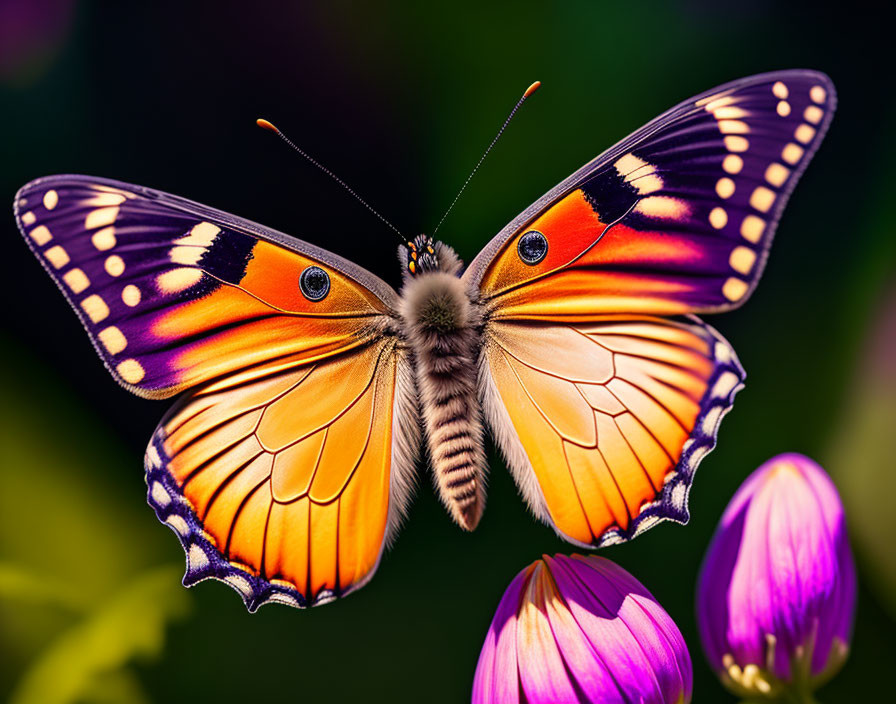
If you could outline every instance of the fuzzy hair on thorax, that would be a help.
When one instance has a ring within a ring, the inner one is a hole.
[[[435,243],[434,247],[440,270],[405,276],[400,311],[407,343],[414,362],[426,441],[434,473],[434,481],[440,498],[456,522],[464,529],[473,530],[480,520],[484,507],[487,470],[483,445],[483,429],[481,408],[477,393],[477,364],[481,342],[481,314],[479,308],[470,298],[459,276],[462,265],[453,250],[441,243]]]

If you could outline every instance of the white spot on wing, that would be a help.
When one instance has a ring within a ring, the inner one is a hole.
[[[163,508],[167,506],[171,502],[171,498],[167,491],[161,483],[157,481],[154,481],[151,490],[151,495],[154,502],[159,506]]]
[[[191,544],[187,554],[188,564],[188,569],[191,571],[203,569],[210,564],[208,557],[206,554],[196,543]]]
[[[189,535],[190,531],[189,527],[185,520],[184,520],[179,514],[173,514],[165,519],[165,523],[172,527],[180,536],[185,538]]]

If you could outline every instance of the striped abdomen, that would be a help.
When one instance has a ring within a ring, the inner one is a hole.
[[[409,343],[414,352],[418,385],[429,452],[440,497],[458,524],[468,530],[474,530],[484,509],[486,468],[480,405],[477,396],[476,374],[479,343],[478,312],[469,300],[458,277],[444,272],[430,272],[409,281],[403,293],[402,311]]]

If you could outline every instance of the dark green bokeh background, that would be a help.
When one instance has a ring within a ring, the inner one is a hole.
[[[16,188],[39,175],[63,172],[95,174],[160,188],[266,223],[355,260],[398,286],[392,235],[347,196],[252,123],[264,115],[350,183],[406,233],[429,232],[521,91],[536,78],[545,84],[520,114],[440,233],[467,261],[515,214],[591,157],[679,100],[736,77],[777,68],[814,67],[832,75],[841,102],[830,132],[783,217],[763,282],[743,309],[710,320],[735,346],[750,378],[693,486],[689,526],[663,524],[635,542],[601,552],[633,572],[671,613],[685,635],[695,665],[695,702],[730,701],[704,662],[695,630],[693,594],[699,562],[725,504],[745,476],[775,452],[802,451],[826,464],[845,494],[862,581],[853,651],[845,670],[818,695],[822,702],[869,701],[891,689],[896,637],[891,534],[896,401],[885,393],[871,412],[858,388],[893,389],[865,363],[896,271],[892,57],[885,22],[860,1],[824,10],[815,3],[742,3],[730,10],[708,0],[673,3],[355,3],[333,0],[316,4],[76,2],[69,28],[6,71],[0,84],[0,192],[10,205]],[[0,695],[19,701],[462,701],[468,698],[478,653],[494,608],[513,575],[543,552],[573,551],[528,515],[501,460],[493,455],[487,512],[475,534],[462,534],[438,505],[425,474],[405,529],[368,587],[342,601],[304,613],[275,605],[250,616],[230,588],[207,582],[188,593],[178,585],[183,551],[146,505],[141,460],[145,444],[167,405],[131,398],[111,381],[67,305],[21,242],[10,213],[1,223],[4,312],[0,340]],[[896,335],[877,337],[884,361],[896,357]],[[859,408],[875,419],[881,433],[855,421]]]

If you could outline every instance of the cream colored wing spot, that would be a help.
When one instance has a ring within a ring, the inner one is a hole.
[[[722,167],[725,172],[734,175],[740,173],[743,167],[743,161],[741,157],[735,154],[729,154],[723,159]]]
[[[809,123],[818,125],[817,124],[821,122],[823,115],[823,110],[815,105],[810,105],[805,108],[803,118]]]
[[[712,112],[714,116],[717,120],[736,119],[748,117],[752,114],[748,111],[731,105],[727,106],[716,107]]]
[[[179,535],[185,538],[190,535],[190,528],[184,519],[178,513],[172,513],[169,517],[165,519],[165,523],[167,524]]]
[[[777,114],[782,117],[786,117],[790,115],[791,111],[791,107],[789,102],[783,100],[779,101],[776,107]]]
[[[789,90],[785,84],[780,81],[778,81],[773,84],[772,89],[773,95],[781,100],[786,100],[789,96]]]
[[[764,186],[758,186],[753,192],[750,197],[750,205],[757,210],[764,213],[768,212],[775,200],[775,193]]]
[[[36,220],[36,217],[33,212],[30,211],[25,213],[21,216],[22,223],[27,226],[33,225]]]
[[[206,252],[206,248],[194,246],[175,246],[170,251],[169,256],[170,262],[186,266],[195,266]]]
[[[750,248],[743,246],[738,246],[732,251],[729,259],[729,263],[732,269],[741,274],[746,275],[750,272],[756,260],[756,253]]]
[[[630,153],[620,157],[613,165],[619,175],[626,183],[630,183],[642,196],[662,189],[664,184],[662,179],[656,172],[656,167]]]
[[[188,234],[174,241],[174,246],[169,253],[170,262],[186,266],[196,266],[207,250],[213,243],[217,235],[221,232],[221,228],[211,223],[201,222],[191,228]]]
[[[663,219],[673,219],[680,220],[687,216],[690,212],[690,208],[686,202],[669,196],[649,196],[639,200],[634,209],[634,211],[646,216]]]
[[[826,91],[821,85],[815,85],[810,90],[810,97],[813,102],[821,104],[825,102],[827,95]]]
[[[202,270],[193,268],[182,267],[162,273],[156,279],[156,284],[161,292],[166,294],[177,293],[191,287],[200,281],[203,275]]]
[[[110,312],[108,306],[103,298],[97,294],[93,294],[84,299],[81,303],[81,307],[85,312],[94,324],[98,323],[107,318]]]
[[[192,543],[187,553],[187,558],[189,566],[188,569],[190,571],[201,570],[210,564],[208,557],[204,551],[197,544]]]
[[[736,96],[731,96],[729,91],[705,97],[695,103],[695,106],[700,107],[705,106],[705,109],[709,112],[713,112],[718,108],[737,103],[739,100]]]
[[[725,135],[729,135],[750,134],[750,128],[748,124],[739,120],[718,120],[718,127],[721,133]]]
[[[48,243],[53,238],[47,227],[43,225],[39,225],[31,230],[29,234],[38,246],[42,246]]]
[[[115,207],[104,207],[95,209],[88,213],[85,219],[85,229],[95,229],[112,225],[118,217],[119,209],[116,205]]]
[[[141,293],[139,288],[132,284],[128,284],[123,288],[121,296],[123,303],[130,307],[135,307],[141,302]]]
[[[803,148],[793,142],[789,143],[783,148],[781,157],[783,161],[791,165],[797,164],[802,157],[804,150]]]
[[[146,450],[146,457],[149,461],[150,465],[155,468],[159,468],[162,463],[161,458],[156,447],[151,443]]]
[[[117,355],[127,347],[127,339],[117,326],[109,326],[98,333],[98,339],[110,355]]]
[[[814,128],[807,124],[803,123],[797,127],[794,133],[794,137],[799,143],[808,144],[814,138],[816,131]]]
[[[733,180],[727,177],[723,177],[716,182],[716,191],[720,198],[726,199],[735,193],[735,184]]]
[[[211,223],[205,222],[200,222],[192,228],[187,235],[176,240],[175,244],[179,245],[190,246],[207,247],[211,245],[217,235],[221,232],[221,228]]]
[[[117,255],[111,255],[105,260],[104,267],[106,271],[110,276],[117,277],[123,273],[125,269],[124,261]]]
[[[745,137],[734,135],[727,135],[724,139],[725,148],[730,152],[736,153],[737,152],[744,152],[748,150],[749,146],[749,142]]]
[[[65,273],[62,277],[64,281],[72,291],[72,292],[76,294],[80,293],[89,287],[90,281],[84,272],[79,268],[74,268]]]
[[[70,262],[70,258],[64,247],[57,245],[46,250],[44,253],[47,259],[55,269],[60,269],[65,266]]]
[[[44,194],[43,199],[43,203],[44,207],[48,210],[52,210],[58,205],[59,199],[57,191],[51,189]]]
[[[741,225],[741,234],[744,238],[753,243],[758,243],[762,236],[766,225],[765,221],[757,216],[751,214],[745,217]]]
[[[93,207],[99,207],[118,206],[126,200],[126,196],[120,192],[103,192],[84,200],[81,204]]]
[[[765,174],[765,180],[772,185],[776,187],[781,187],[789,176],[791,171],[779,163],[774,162],[767,167]]]
[[[115,227],[109,226],[97,231],[97,232],[92,235],[91,240],[94,247],[99,251],[106,251],[113,248],[116,244]]]
[[[746,293],[749,287],[747,283],[740,279],[733,277],[727,279],[722,289],[723,295],[730,301],[734,302],[741,299]]]
[[[154,481],[151,488],[151,495],[154,502],[163,508],[171,502],[171,498],[168,492],[160,482]]]
[[[116,370],[123,380],[129,384],[137,384],[145,377],[145,371],[141,364],[136,359],[126,359],[116,366]]]
[[[709,221],[713,228],[717,229],[721,229],[725,227],[728,221],[728,216],[726,211],[720,207],[714,207],[709,215]]]

